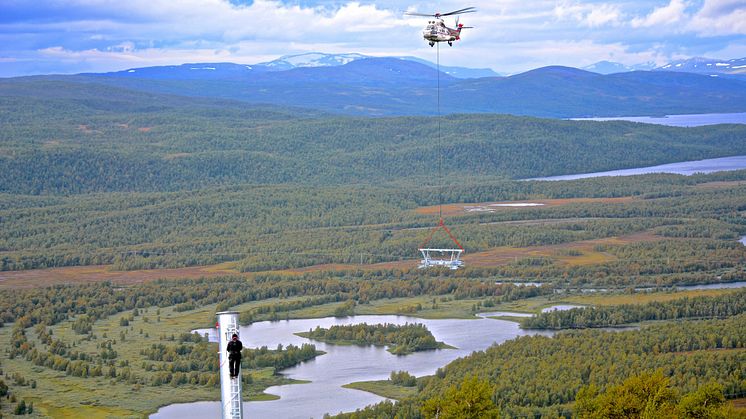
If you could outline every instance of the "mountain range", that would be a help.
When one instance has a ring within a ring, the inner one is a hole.
[[[134,68],[109,74],[120,76],[140,77],[166,79],[238,79],[265,72],[280,72],[297,69],[304,69],[342,66],[358,60],[377,58],[356,53],[336,54],[314,53],[287,55],[271,61],[251,65],[230,63],[188,63],[180,65]],[[488,68],[471,68],[455,66],[440,66],[440,71],[452,77],[463,78],[496,77],[501,75]],[[390,57],[396,59],[421,63],[436,70],[437,65],[429,61],[414,57]]]
[[[628,65],[611,61],[600,61],[580,69],[602,74],[610,74],[635,71],[670,71],[712,75],[729,75],[746,76],[746,58],[724,60],[697,57],[669,62],[661,67],[654,62],[650,62]],[[317,52],[282,56],[274,60],[251,65],[231,64],[236,67],[228,71],[240,71],[244,70],[257,72],[272,71],[283,71],[301,68],[341,66],[357,60],[375,58],[375,57],[357,53],[330,54]],[[169,78],[169,72],[182,70],[227,71],[229,63],[216,64],[212,63],[202,64],[185,64],[178,66],[172,66],[137,68],[125,70],[130,73],[136,73],[146,71],[152,74],[161,71],[164,78]],[[471,78],[494,77],[506,75],[487,68],[473,68],[461,66],[450,66],[440,65],[440,71],[456,78]],[[437,68],[436,63],[416,57],[408,56],[393,57],[426,65],[432,68]],[[210,75],[195,73],[192,78],[210,78]]]
[[[431,63],[409,57],[372,58],[359,54],[311,54],[285,56],[273,61],[252,65],[229,63],[201,63],[139,68],[109,73],[44,76],[4,79],[11,83],[15,80],[59,80],[76,83],[93,83],[153,93],[238,100],[247,103],[299,107],[327,113],[371,116],[434,115],[440,113],[497,113],[558,118],[632,116],[701,113],[746,112],[746,77],[735,74],[720,77],[661,69],[603,74],[569,67],[549,66],[510,76],[497,76],[487,70],[442,66],[440,74]],[[728,68],[732,71],[739,71],[741,60],[730,60]],[[704,68],[713,67],[723,70],[725,66],[702,64]],[[672,68],[691,68],[683,64]]]
[[[721,76],[725,75],[746,77],[746,57],[737,59],[723,60],[698,57],[673,61],[662,66],[658,66],[652,62],[638,64],[630,66],[615,62],[605,61],[601,61],[588,66],[583,67],[582,69],[602,74],[609,74],[634,71],[658,71],[683,72],[716,76]]]

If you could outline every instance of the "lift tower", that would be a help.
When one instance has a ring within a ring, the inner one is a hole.
[[[241,374],[237,377],[232,379],[230,375],[227,346],[231,339],[233,334],[240,335],[238,319],[239,312],[228,311],[216,313],[218,320],[220,376],[222,408],[222,419],[243,419],[242,392]]]

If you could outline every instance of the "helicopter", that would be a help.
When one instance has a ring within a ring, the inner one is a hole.
[[[436,42],[447,42],[449,46],[453,46],[453,42],[460,39],[461,29],[474,28],[469,26],[464,26],[458,22],[458,16],[456,20],[456,27],[452,29],[446,26],[442,18],[444,16],[448,16],[476,12],[475,7],[469,7],[446,13],[442,13],[436,12],[435,14],[405,13],[406,15],[415,16],[421,16],[434,17],[436,20],[429,21],[427,25],[423,30],[423,38],[428,41],[432,48]]]

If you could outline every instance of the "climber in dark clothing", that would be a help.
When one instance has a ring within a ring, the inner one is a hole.
[[[241,351],[243,347],[241,342],[238,338],[237,334],[233,334],[232,339],[227,346],[227,351],[229,355],[229,363],[230,377],[233,378],[237,377],[239,375],[241,360]]]

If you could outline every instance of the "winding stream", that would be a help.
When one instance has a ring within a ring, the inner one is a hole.
[[[459,319],[447,319],[431,320],[405,316],[384,315],[380,316],[359,316],[340,318],[305,319],[255,323],[241,328],[241,338],[244,344],[251,347],[266,346],[273,349],[278,345],[314,343],[318,349],[328,353],[315,359],[282,371],[282,374],[294,379],[307,380],[312,383],[270,387],[266,392],[280,396],[280,400],[243,403],[246,416],[253,418],[304,418],[320,418],[326,413],[336,413],[354,410],[385,399],[367,392],[340,387],[350,382],[387,379],[392,371],[405,370],[416,376],[431,375],[439,368],[460,357],[519,336],[539,334],[551,335],[553,332],[522,331],[516,323],[482,317],[471,320]],[[320,326],[325,328],[335,325],[364,323],[372,324],[379,323],[422,323],[432,332],[436,339],[458,348],[421,352],[403,356],[392,355],[381,347],[339,346],[298,337],[293,334]],[[149,417],[156,419],[219,417],[220,413],[220,401],[168,405]],[[208,332],[212,341],[216,339],[215,329],[197,331],[201,333]]]

